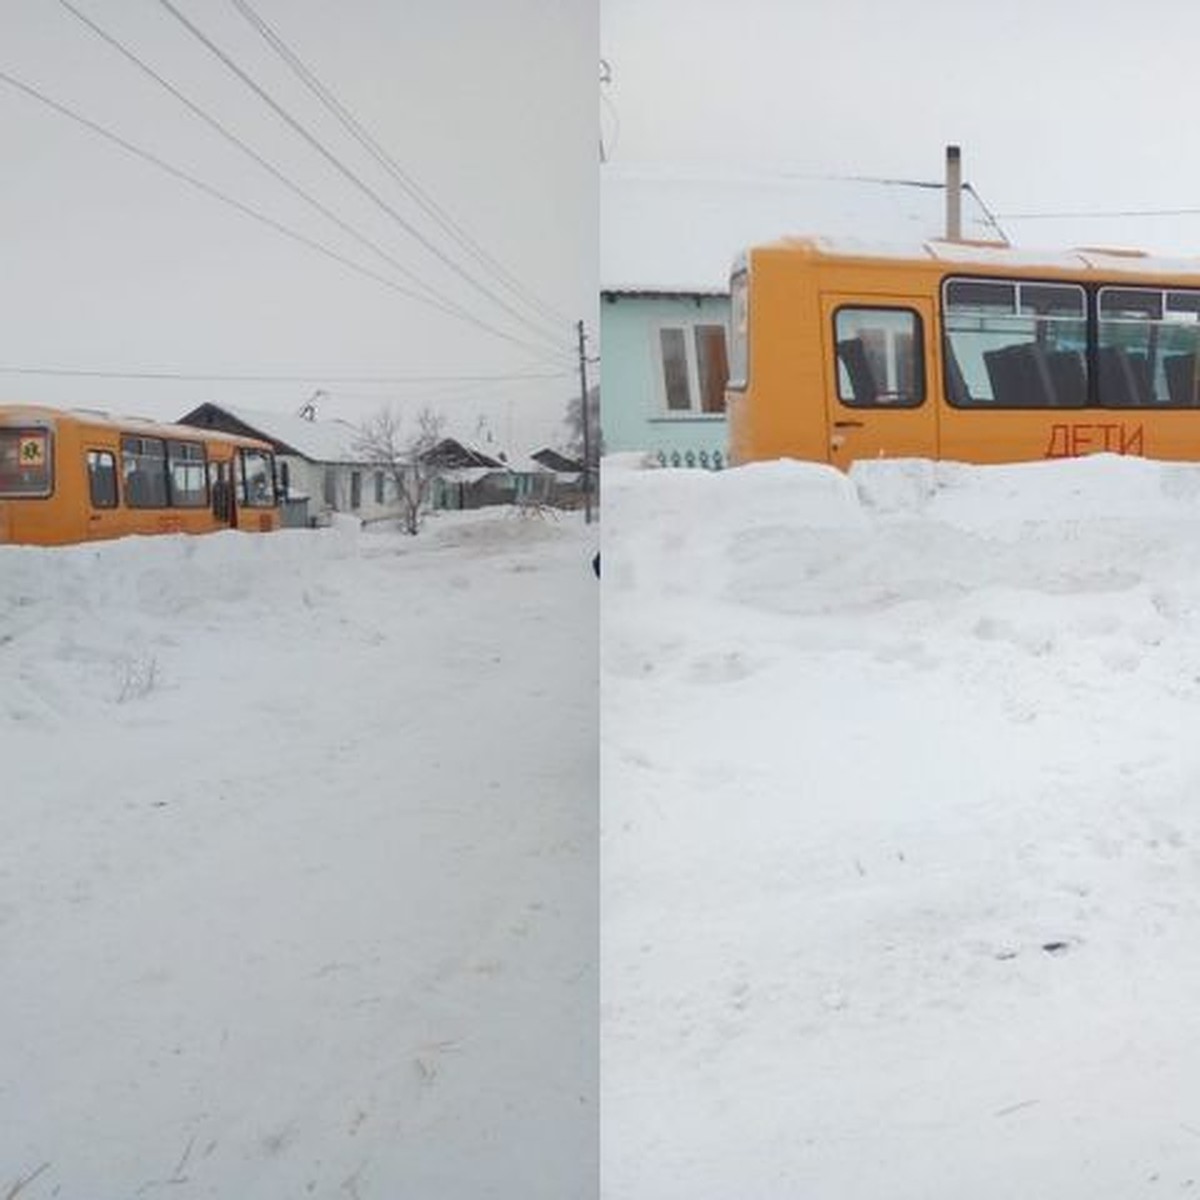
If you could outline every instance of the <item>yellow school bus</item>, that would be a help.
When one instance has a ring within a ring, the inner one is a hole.
[[[1172,460],[1200,460],[1200,261],[1162,261],[1137,252],[1084,250],[1039,255],[993,245],[932,241],[901,252],[818,238],[797,238],[753,248],[734,267],[731,289],[730,383],[726,394],[730,461],[737,463],[791,456],[846,467],[856,459],[909,456],[986,463],[1069,457],[1103,451]]]
[[[0,543],[58,545],[137,534],[202,533],[231,528],[258,532],[277,529],[280,523],[273,452],[269,443],[208,430],[86,411],[29,406],[0,406]]]

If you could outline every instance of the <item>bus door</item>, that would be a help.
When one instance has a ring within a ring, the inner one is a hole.
[[[117,453],[112,446],[86,445],[84,451],[87,493],[87,511],[86,534],[88,538],[107,539],[126,533],[126,515],[121,512],[118,478],[119,468]]]
[[[845,470],[854,460],[881,457],[937,457],[937,407],[934,401],[930,350],[935,330],[932,304],[928,299],[827,294],[822,296],[822,314],[826,404],[829,440],[829,462]]]
[[[210,458],[208,465],[210,500],[213,516],[218,527],[234,527],[236,523],[233,478],[231,461],[217,461]]]

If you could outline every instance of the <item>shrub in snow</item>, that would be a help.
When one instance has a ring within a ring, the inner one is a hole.
[[[124,655],[117,663],[117,702],[122,703],[145,697],[153,691],[159,682],[159,667],[155,656],[146,654]]]

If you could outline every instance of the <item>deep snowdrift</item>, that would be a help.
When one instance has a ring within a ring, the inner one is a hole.
[[[1105,457],[1003,468],[872,461],[846,477],[822,467],[787,462],[713,474],[630,469],[623,460],[606,472],[602,665],[602,1111],[606,1200],[802,1196],[847,1200],[1160,1195],[1200,1188],[1200,757],[1192,726],[1200,716],[1200,468]]]
[[[435,520],[421,537],[338,531],[131,540],[56,550],[0,548],[0,754],[3,849],[0,853],[0,1195],[122,1200],[139,1195],[250,1197],[560,1197],[593,1195],[596,1169],[596,583],[589,563],[594,534],[574,518],[540,521],[494,512]]]

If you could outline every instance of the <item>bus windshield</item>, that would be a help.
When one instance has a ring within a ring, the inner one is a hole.
[[[0,428],[0,497],[45,497],[51,493],[51,434],[46,429],[22,429]]]
[[[248,449],[243,449],[239,456],[242,495],[241,502],[248,507],[274,507],[276,502],[274,480],[273,456],[270,452]]]

